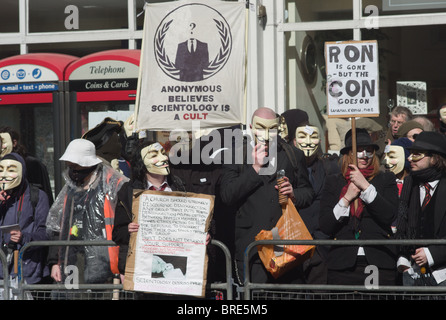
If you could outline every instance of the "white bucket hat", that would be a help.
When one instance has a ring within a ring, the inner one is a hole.
[[[62,161],[68,161],[79,165],[83,167],[91,167],[98,164],[102,162],[96,155],[96,151],[95,146],[91,141],[84,139],[76,139],[71,141],[67,147],[65,152],[59,160]]]

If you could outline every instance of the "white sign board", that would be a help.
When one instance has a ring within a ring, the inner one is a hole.
[[[139,70],[139,66],[129,62],[116,60],[102,60],[88,63],[79,67],[72,72],[69,77],[69,81],[75,80],[98,79],[115,79],[134,78],[138,78]]]
[[[137,197],[138,201],[134,199],[133,212],[137,212],[137,222],[140,226],[138,231],[130,240],[129,255],[127,259],[124,288],[128,290],[157,293],[182,295],[203,296],[207,272],[206,241],[209,223],[212,216],[214,200],[213,196],[199,194],[187,193],[187,196],[178,192],[166,192],[146,191]]]
[[[378,50],[376,41],[347,41],[345,42],[326,42],[325,47],[326,69],[327,81],[326,85],[327,95],[327,113],[328,117],[379,117],[379,84],[378,61]]]

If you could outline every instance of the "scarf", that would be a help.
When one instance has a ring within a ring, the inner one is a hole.
[[[350,205],[350,215],[359,219],[363,210],[364,206],[364,204],[362,200],[358,197],[357,196],[358,201],[358,205],[355,211],[354,205]],[[348,168],[344,176],[344,177],[347,181],[347,184],[343,187],[341,191],[340,198],[338,199],[342,199],[346,193],[349,186],[351,182],[350,179],[350,174],[351,170],[352,169]],[[360,171],[367,180],[371,175],[372,174],[374,169],[372,165],[368,167],[363,169],[359,169]],[[355,199],[352,199],[352,203],[353,201]]]
[[[396,239],[415,239],[417,234],[418,227],[418,219],[421,212],[419,188],[419,183],[429,182],[441,179],[443,173],[435,167],[431,167],[417,171],[413,171],[405,178],[399,201],[397,223]]]

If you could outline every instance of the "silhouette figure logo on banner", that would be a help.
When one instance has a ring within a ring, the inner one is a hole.
[[[193,30],[196,26],[196,23],[191,23],[191,38],[179,44],[177,50],[175,64],[176,68],[180,71],[179,76],[180,81],[198,81],[203,80],[204,76],[204,70],[208,67],[209,63],[209,56],[208,47],[207,43],[202,42],[197,39],[193,38]]]
[[[176,80],[187,82],[192,82],[201,81],[210,78],[221,70],[229,59],[232,47],[232,37],[229,25],[223,16],[216,10],[206,5],[195,3],[181,6],[168,13],[161,22],[156,31],[154,38],[154,52],[157,63],[166,75]],[[184,16],[191,17],[190,21],[185,21]]]

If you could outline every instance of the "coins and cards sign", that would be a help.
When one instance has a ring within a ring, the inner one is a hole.
[[[133,63],[115,60],[102,60],[85,64],[79,67],[72,72],[69,77],[69,86],[71,91],[83,92],[94,91],[136,90],[139,67]]]
[[[325,52],[327,76],[327,116],[332,117],[375,117],[379,116],[379,85],[378,56],[377,41],[347,41],[345,42],[325,42]]]

